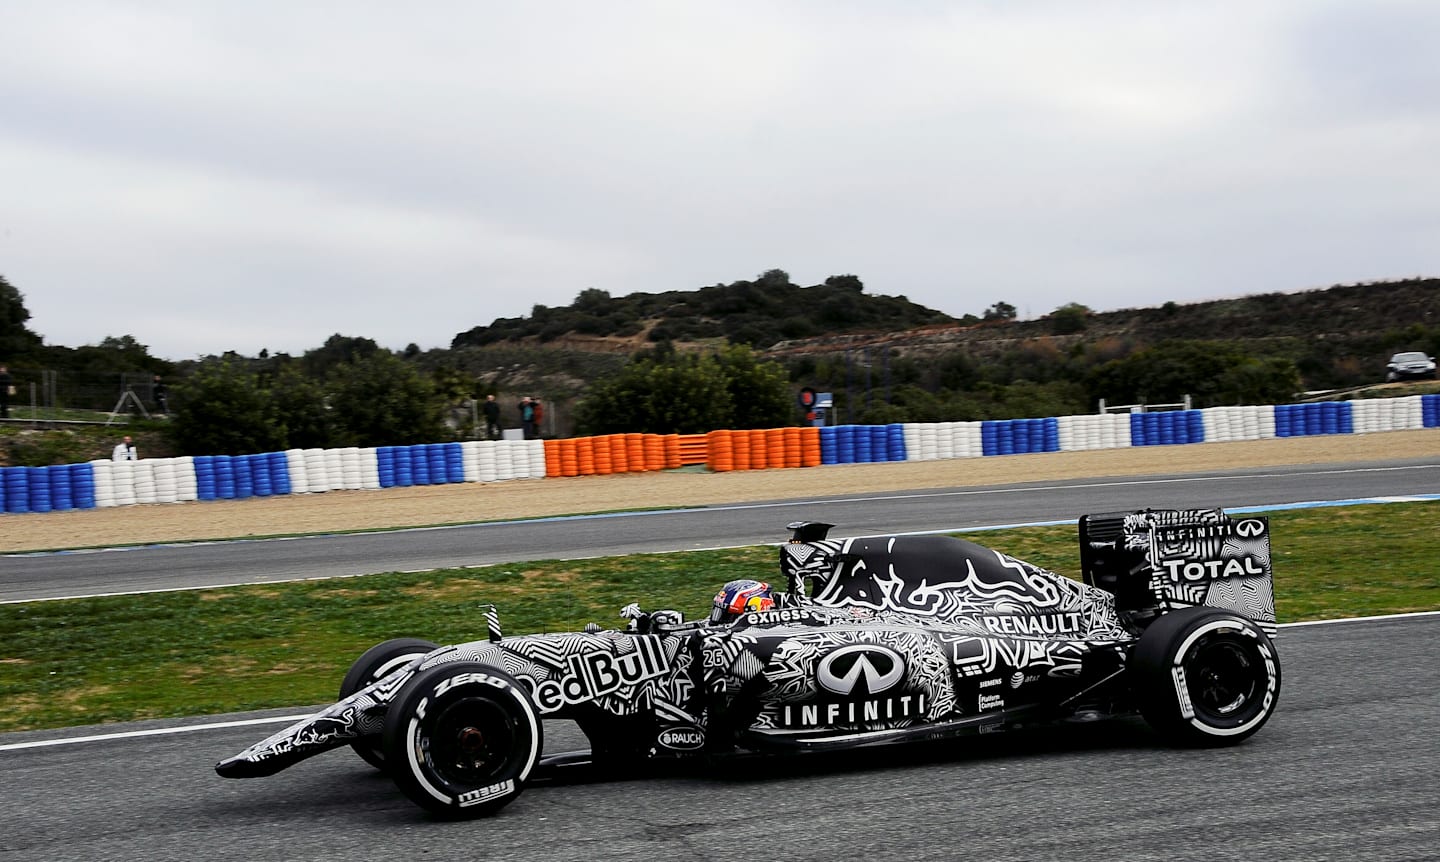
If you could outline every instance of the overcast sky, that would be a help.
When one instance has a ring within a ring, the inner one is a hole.
[[[32,328],[50,344],[77,346],[128,333],[162,357],[310,350],[336,332],[391,346],[447,347],[455,333],[542,305],[567,305],[588,286],[614,294],[696,289],[782,268],[800,285],[851,272],[874,294],[901,295],[958,317],[1006,300],[1030,318],[1072,301],[1100,310],[1440,273],[1440,4],[1429,0],[1134,2],[1019,0],[764,2],[297,2],[0,0],[0,272],[24,294]]]

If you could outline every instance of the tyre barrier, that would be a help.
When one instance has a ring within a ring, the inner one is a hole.
[[[1029,419],[729,430],[690,435],[621,434],[542,441],[480,441],[357,448],[305,449],[237,456],[220,455],[119,461],[102,460],[44,467],[0,467],[0,513],[40,513],[152,503],[187,502],[465,482],[486,483],[521,478],[549,478],[660,470],[704,463],[717,472],[895,461],[921,461],[1046,452],[1440,428],[1440,394],[1394,398],[1300,404],[1223,407],[1153,413],[1088,415]]]
[[[1059,451],[1059,424],[1056,418],[1040,419],[991,420],[983,422],[981,428],[982,453],[987,456],[996,455],[1028,454]]]
[[[1161,412],[1130,414],[1131,435],[1131,446],[1171,445],[1205,442],[1204,420],[1201,410],[1181,410]]]
[[[708,453],[707,465],[710,470],[716,472],[729,472],[734,470],[734,432],[727,430],[710,431],[706,436]]]
[[[1275,428],[1277,437],[1308,436],[1353,433],[1353,402],[1322,402],[1318,403],[1275,405]]]
[[[1203,433],[1205,441],[1233,441],[1267,439],[1275,437],[1275,412],[1272,406],[1237,406],[1208,408],[1201,411],[1203,415]]]

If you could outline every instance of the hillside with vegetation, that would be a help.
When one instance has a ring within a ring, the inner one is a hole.
[[[659,342],[728,342],[762,349],[782,340],[877,329],[893,330],[954,321],[952,317],[909,301],[903,296],[866,295],[862,281],[854,275],[830,276],[823,284],[807,287],[794,285],[785,271],[772,268],[752,281],[740,281],[687,291],[669,291],[657,294],[635,293],[613,298],[607,291],[592,288],[582,291],[569,307],[534,306],[530,317],[502,318],[455,335],[451,348],[478,347],[508,342],[562,343],[562,347],[580,344],[591,338],[592,349],[610,350],[617,344],[638,347]]]
[[[152,436],[145,447],[151,454],[232,454],[290,448],[385,445],[473,438],[480,433],[478,404],[493,394],[503,407],[502,424],[515,428],[515,403],[524,395],[546,404],[545,436],[624,431],[701,431],[713,427],[765,427],[802,421],[794,396],[804,386],[835,394],[834,422],[952,421],[1050,416],[1094,412],[1101,398],[1110,404],[1172,404],[1188,397],[1193,406],[1281,403],[1307,397],[1360,397],[1440,390],[1433,382],[1402,389],[1382,383],[1388,355],[1405,349],[1440,354],[1440,279],[1414,279],[1096,312],[1072,301],[1037,319],[1019,320],[1014,305],[1001,299],[957,318],[907,300],[870,291],[856,275],[832,276],[819,285],[796,286],[782,269],[745,280],[693,290],[619,296],[587,288],[568,307],[535,306],[530,316],[498,319],[460,332],[446,349],[390,351],[363,336],[337,334],[299,356],[226,352],[177,364],[158,359],[128,334],[77,348],[49,345],[25,326],[29,316],[19,289],[0,278],[0,348],[28,402],[38,393],[43,416],[75,420],[75,410],[106,411],[126,389],[154,408],[154,384],[162,374],[170,387],[170,413],[132,430]],[[62,463],[103,452],[104,436],[86,445],[18,425],[1,423],[0,464]]]
[[[1286,402],[1313,390],[1343,390],[1381,381],[1387,356],[1401,349],[1440,353],[1440,280],[1426,279],[1347,285],[1324,289],[1096,312],[1071,302],[1036,320],[1016,320],[1015,306],[1002,300],[958,320],[899,298],[870,295],[856,276],[836,276],[813,288],[796,287],[779,269],[755,280],[693,291],[612,298],[600,291],[585,291],[570,308],[539,308],[532,318],[505,319],[458,334],[450,351],[431,352],[424,361],[458,366],[502,385],[518,379],[555,397],[580,399],[589,380],[608,379],[624,361],[659,344],[682,353],[726,342],[745,344],[784,368],[793,387],[809,386],[836,393],[841,421],[929,421],[1024,417],[1093,412],[1101,398],[1112,404],[1173,403],[1188,397],[1195,406]],[[819,328],[822,334],[796,334]]]

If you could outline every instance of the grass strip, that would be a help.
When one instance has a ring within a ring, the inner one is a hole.
[[[506,633],[577,630],[589,621],[618,626],[618,608],[637,599],[646,609],[673,607],[692,617],[705,614],[717,586],[737,577],[776,578],[775,548],[759,546],[738,549],[615,557],[573,561],[544,560],[486,567],[178,592],[0,605],[0,732],[216,713],[331,701],[349,664],[367,647],[390,637],[417,636],[448,644],[483,637],[482,604],[497,604]],[[1277,607],[1282,622],[1440,609],[1440,566],[1435,559],[1435,537],[1440,534],[1440,501],[1276,512],[1271,516]],[[966,537],[1061,573],[1078,578],[1078,552],[1073,525],[987,531]]]

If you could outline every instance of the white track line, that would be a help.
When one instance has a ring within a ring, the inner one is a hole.
[[[192,725],[168,728],[162,728],[91,735],[0,745],[0,751],[15,750],[150,736],[179,734],[191,732],[285,722],[293,723],[307,717],[311,714],[303,714]]]

